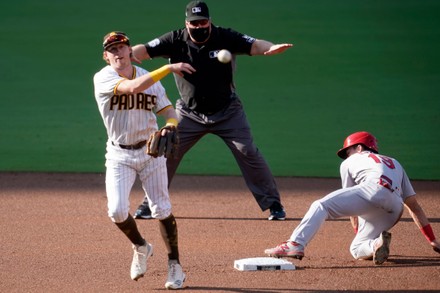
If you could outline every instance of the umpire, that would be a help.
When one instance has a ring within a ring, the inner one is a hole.
[[[177,158],[167,158],[168,178],[170,183],[183,156],[205,135],[210,133],[219,136],[226,144],[233,154],[239,166],[245,181],[262,211],[270,209],[269,220],[284,220],[286,216],[274,178],[265,160],[254,143],[250,128],[241,102],[236,90],[233,78],[236,55],[272,55],[281,53],[290,48],[293,44],[274,44],[268,41],[256,39],[228,28],[213,25],[209,13],[208,5],[201,1],[191,1],[186,8],[186,15],[185,28],[169,32],[145,44],[139,44],[133,47],[133,60],[138,61],[159,57],[167,58],[171,63],[186,62],[192,65],[197,71],[192,74],[186,74],[182,77],[175,75],[175,80],[180,96],[176,103],[176,109],[179,119],[178,129],[180,140],[180,144]],[[217,55],[221,49],[228,49],[233,55],[232,61],[228,63],[218,62]],[[135,218],[148,218],[148,203],[145,201],[135,214]]]

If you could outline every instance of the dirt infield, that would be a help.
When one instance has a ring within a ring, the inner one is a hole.
[[[173,210],[178,222],[181,262],[187,274],[185,292],[328,292],[347,291],[440,292],[440,254],[435,253],[418,230],[406,210],[400,223],[391,230],[393,234],[390,259],[383,266],[374,266],[371,261],[356,261],[350,256],[349,247],[353,234],[348,219],[327,221],[307,248],[303,261],[291,260],[298,268],[294,271],[273,271],[241,272],[233,268],[234,259],[263,256],[264,249],[286,240],[314,200],[339,187],[339,179],[293,178],[277,178],[288,218],[285,222],[266,221],[267,213],[262,213],[240,177],[176,176],[171,189]],[[0,292],[154,292],[165,291],[166,269],[166,253],[156,220],[138,220],[141,232],[155,247],[154,256],[149,260],[147,275],[137,282],[131,280],[129,274],[132,252],[129,242],[107,217],[104,178],[104,174],[58,174],[0,173],[1,260],[0,265]],[[414,186],[436,233],[440,238],[440,181],[415,181]],[[132,211],[143,200],[140,185],[136,182],[131,199]]]

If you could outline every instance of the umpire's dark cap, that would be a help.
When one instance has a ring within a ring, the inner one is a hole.
[[[206,19],[209,19],[209,11],[208,7],[206,3],[202,1],[192,1],[187,5],[186,10],[186,21],[190,22],[191,21]]]

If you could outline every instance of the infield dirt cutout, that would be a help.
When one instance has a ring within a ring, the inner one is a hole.
[[[295,265],[295,270],[240,271],[234,268],[234,260],[264,256],[264,249],[277,245],[288,238],[312,202],[339,187],[340,179],[298,178],[276,178],[287,213],[287,221],[273,222],[267,220],[268,212],[261,212],[241,177],[189,176],[177,176],[171,187],[171,199],[178,226],[181,263],[186,273],[185,292],[336,292],[340,291],[355,292],[385,291],[402,292],[440,292],[440,255],[432,250],[405,210],[401,221],[389,232],[393,234],[390,259],[381,266],[376,266],[370,261],[357,261],[349,254],[349,246],[354,235],[348,219],[327,221],[306,249],[303,260],[287,259]],[[105,174],[4,173],[0,173],[1,258],[0,265],[0,292],[163,292],[167,274],[166,250],[156,220],[137,220],[141,232],[155,247],[154,256],[149,259],[147,275],[136,282],[132,281],[129,274],[132,255],[131,244],[106,215]],[[440,181],[416,181],[412,184],[437,236],[440,237]],[[132,213],[143,198],[140,184],[136,181],[131,198]]]

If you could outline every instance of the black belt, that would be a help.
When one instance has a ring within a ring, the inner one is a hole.
[[[112,141],[112,145],[117,146],[123,149],[132,150],[137,150],[141,148],[146,145],[146,140],[144,140],[132,145],[127,145],[117,144],[113,142]]]

